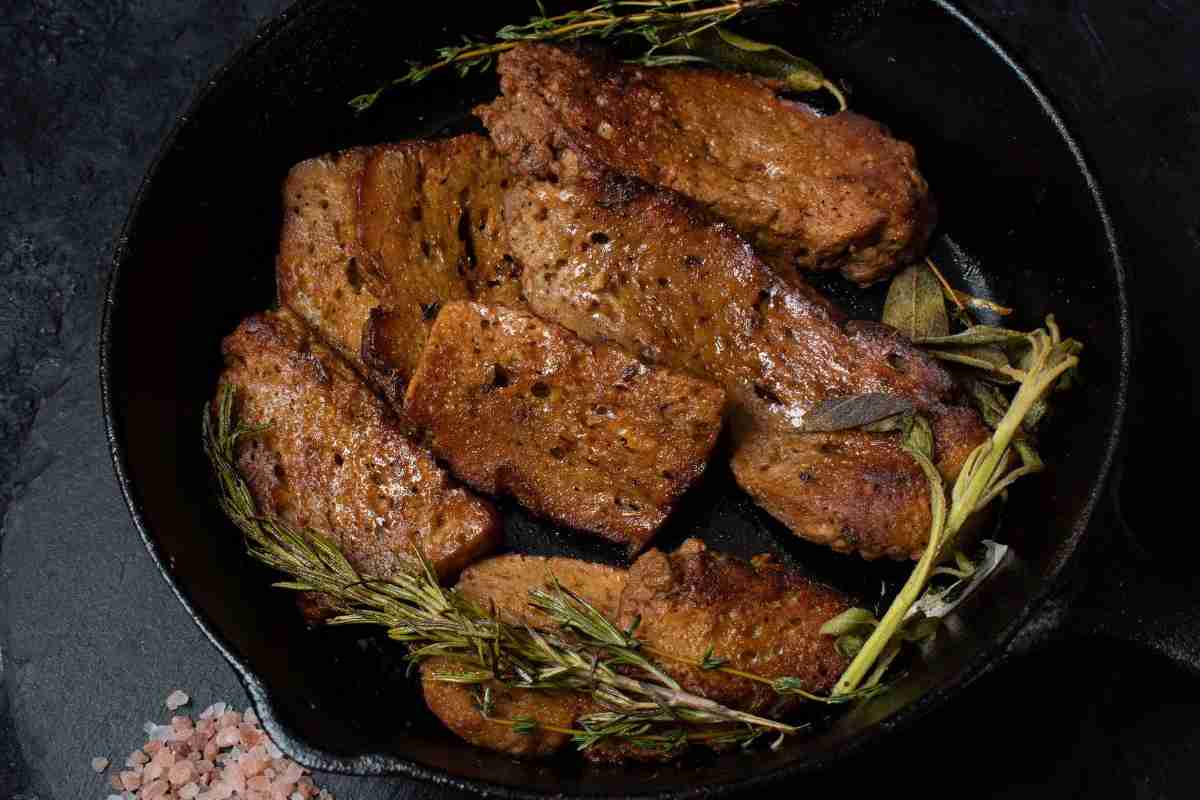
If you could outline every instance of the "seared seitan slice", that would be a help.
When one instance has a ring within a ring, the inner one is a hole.
[[[934,224],[934,207],[911,146],[890,136],[882,125],[849,111],[822,117],[804,105],[781,98],[771,82],[728,71],[687,68],[650,68],[622,63],[576,49],[543,44],[522,44],[499,57],[502,97],[477,110],[497,144],[519,169],[537,178],[567,178],[608,169],[683,193],[728,221],[786,270],[837,268],[860,285],[875,282],[922,253]]]
[[[474,303],[452,303],[441,310],[406,394],[404,411],[411,422],[426,431],[434,453],[447,461],[455,475],[473,487],[491,494],[509,493],[537,514],[628,546],[632,553],[641,550],[666,518],[679,496],[702,473],[721,426],[725,392],[716,385],[675,371],[648,367],[616,348],[589,344],[557,325],[519,311]]]
[[[927,542],[930,517],[927,479],[915,461],[896,446],[895,438],[858,431],[797,434],[775,430],[750,432],[740,437],[731,466],[738,482],[762,508],[793,530],[803,530],[805,537],[842,552],[857,552],[868,558],[885,556],[897,559],[920,556]],[[963,407],[939,406],[931,416],[937,448],[934,461],[948,483],[954,480],[966,458],[983,436],[976,412]]]
[[[370,148],[359,148],[302,162],[289,172],[283,188],[284,218],[276,267],[277,290],[280,303],[298,314],[347,360],[361,369],[360,351],[363,325],[379,300],[365,284],[365,265],[358,245],[357,224],[358,189]]]
[[[498,517],[490,504],[456,485],[424,450],[403,435],[390,408],[367,388],[355,371],[315,335],[302,321],[286,310],[255,315],[243,321],[222,345],[227,366],[219,382],[235,389],[237,419],[250,426],[265,426],[262,432],[241,440],[237,463],[262,514],[279,518],[297,528],[310,528],[331,538],[360,573],[383,578],[411,562],[415,542],[433,563],[440,577],[452,577],[468,563],[494,548],[501,535]]]
[[[737,446],[768,454],[777,431],[794,433],[809,409],[824,399],[878,392],[903,396],[935,421],[937,458],[946,476],[956,474],[965,454],[987,434],[975,413],[953,407],[954,385],[946,371],[892,328],[877,323],[848,321],[816,292],[779,279],[729,226],[714,222],[673,195],[632,180],[521,184],[506,198],[506,219],[514,255],[524,264],[524,292],[534,313],[562,324],[590,342],[615,342],[644,360],[711,378],[725,388],[737,414],[750,420]],[[756,467],[737,469],[738,482],[799,535],[866,555],[918,555],[929,528],[928,487],[903,454],[895,434],[861,434],[888,457],[870,463],[857,461],[855,452],[827,452],[828,460],[811,468],[746,456],[738,461]],[[859,501],[845,486],[856,480],[899,488],[876,496],[874,513],[863,514],[845,504]],[[959,422],[951,426],[938,420],[950,414]]]
[[[357,218],[359,242],[367,264],[367,283],[384,308],[372,318],[364,343],[364,358],[375,374],[393,389],[407,381],[416,365],[429,328],[440,307],[451,301],[473,298],[520,306],[519,271],[509,254],[502,218],[502,196],[510,181],[508,167],[487,138],[470,134],[443,140],[402,142],[373,148],[366,158],[358,200]]]
[[[647,652],[687,691],[700,694],[725,705],[753,713],[780,714],[801,702],[798,696],[784,702],[769,686],[714,670],[707,670],[679,662],[703,663],[707,654],[726,660],[725,666],[771,679],[794,676],[806,692],[820,693],[830,690],[849,662],[836,649],[833,637],[820,634],[821,625],[851,607],[847,597],[762,557],[749,562],[705,549],[704,543],[692,538],[670,555],[654,549],[642,555],[630,569],[621,601],[618,625],[625,628],[640,619],[636,635],[649,648]]]
[[[604,565],[567,558],[552,558],[511,554],[482,560],[465,569],[456,588],[485,611],[493,607],[503,620],[543,628],[553,627],[544,614],[528,604],[530,589],[548,587],[551,575],[610,619],[615,619],[627,571]],[[435,674],[462,671],[453,661],[439,658],[426,661],[421,664],[422,688],[428,707],[453,733],[476,746],[525,757],[550,755],[569,743],[570,736],[542,727],[529,734],[515,733],[510,726],[487,720],[481,714],[469,686],[436,680]],[[598,710],[590,698],[576,692],[540,692],[507,688],[494,680],[488,684],[495,703],[493,717],[510,720],[524,716],[557,728],[571,728],[579,716]]]
[[[301,316],[393,402],[399,400],[438,307],[452,300],[473,297],[514,306],[521,306],[518,264],[508,255],[500,202],[510,180],[507,166],[486,137],[465,135],[443,140],[419,140],[351,150],[302,162],[290,171],[283,190],[285,215],[277,267],[279,301]]]
[[[701,663],[708,654],[728,660],[728,666],[771,679],[795,677],[807,692],[829,691],[848,662],[837,652],[833,638],[819,634],[822,624],[851,606],[848,598],[762,557],[750,562],[708,551],[699,540],[690,540],[671,555],[653,549],[640,557],[629,571],[567,559],[507,555],[485,560],[466,569],[457,587],[483,609],[494,605],[501,618],[545,629],[551,625],[547,617],[527,605],[529,589],[546,586],[550,574],[619,625],[628,629],[640,617],[636,632],[651,660],[680,682],[685,691],[700,693],[719,704],[778,717],[798,704],[760,683],[680,663],[679,658]],[[540,728],[531,735],[515,734],[509,726],[482,718],[469,687],[435,680],[434,673],[462,671],[451,661],[437,659],[422,664],[422,685],[429,708],[456,734],[478,746],[522,756],[546,756],[571,743],[568,735]],[[522,716],[562,728],[577,727],[578,717],[601,709],[582,694],[508,689],[493,681],[494,717],[510,720]],[[584,752],[590,759],[605,761],[661,758],[663,754],[610,744]]]

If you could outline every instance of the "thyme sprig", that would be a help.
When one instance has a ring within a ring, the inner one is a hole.
[[[931,521],[928,544],[920,560],[881,620],[873,628],[835,687],[834,695],[856,691],[878,679],[898,652],[909,610],[925,591],[939,565],[955,557],[964,523],[1004,493],[1017,479],[1041,470],[1044,464],[1022,439],[1029,416],[1038,410],[1066,373],[1078,366],[1081,347],[1075,340],[1063,339],[1053,316],[1048,316],[1045,327],[1025,334],[997,329],[976,330],[975,336],[984,344],[1011,343],[1019,338],[1028,349],[1023,355],[1017,392],[997,421],[992,435],[968,456],[947,497],[946,487],[932,459],[932,438],[919,417],[904,438],[903,447],[924,471],[930,487]],[[829,635],[845,636],[854,621],[842,615],[826,624],[823,631]]]
[[[579,718],[579,729],[565,729],[582,749],[610,740],[660,749],[675,749],[696,741],[724,744],[748,744],[767,732],[783,737],[801,731],[802,727],[739,711],[685,691],[646,656],[662,656],[643,647],[634,635],[637,625],[622,629],[573,592],[552,579],[547,588],[531,591],[530,604],[548,614],[558,630],[540,630],[502,620],[495,612],[486,612],[456,590],[441,587],[430,562],[417,550],[412,567],[384,579],[361,575],[330,540],[312,531],[295,529],[279,520],[259,514],[252,495],[235,467],[238,441],[262,431],[234,420],[234,389],[224,386],[216,409],[205,407],[202,442],[218,479],[220,505],[245,536],[251,556],[290,577],[276,587],[323,594],[338,612],[330,624],[365,624],[386,627],[389,637],[408,644],[408,658],[413,665],[431,657],[443,657],[455,663],[455,671],[434,674],[436,679],[475,687],[486,700],[491,680],[512,688],[532,690],[570,690],[590,696],[603,710]],[[782,694],[796,694],[827,702],[844,702],[849,697],[823,698],[805,693],[794,679],[770,679],[730,669],[710,651],[700,664],[771,685]],[[495,721],[530,733],[536,729],[536,720]],[[490,717],[490,703],[481,702],[481,713]]]
[[[635,61],[650,66],[712,60],[707,56],[665,52],[714,30],[748,11],[781,5],[788,0],[605,0],[583,9],[548,16],[541,0],[537,0],[538,13],[523,23],[507,25],[497,30],[491,39],[463,36],[459,43],[442,47],[435,51],[436,59],[430,62],[410,62],[408,71],[373,91],[356,96],[348,102],[359,113],[369,108],[390,88],[419,83],[440,70],[453,68],[460,77],[490,68],[498,55],[524,42],[569,42],[587,38],[610,39],[631,38],[643,40],[648,49]],[[844,98],[834,85],[821,77],[819,85],[831,90],[844,108]]]

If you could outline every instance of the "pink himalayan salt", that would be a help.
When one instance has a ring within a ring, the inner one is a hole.
[[[247,708],[243,715],[243,722],[254,725],[258,725],[259,721],[253,708]]]
[[[131,768],[136,766],[140,766],[148,762],[149,758],[143,751],[139,749],[130,754],[126,761],[126,766]]]
[[[237,725],[241,723],[241,715],[235,711],[228,711],[220,716],[218,723],[218,728],[225,728]]]
[[[121,781],[120,775],[116,774],[110,776],[109,781],[110,786],[119,792],[123,790],[123,785]]]
[[[246,777],[235,763],[225,768],[222,774],[222,781],[230,786],[233,790],[235,796],[243,794],[246,789]]]
[[[146,754],[152,756],[156,754],[163,746],[161,741],[152,740],[143,745],[142,749]]]
[[[179,798],[182,800],[194,800],[200,791],[200,786],[194,782],[186,784],[179,789],[177,793]]]
[[[263,775],[260,775],[250,779],[247,783],[247,788],[254,791],[263,792],[268,792],[270,789],[270,780]]]
[[[294,762],[288,761],[283,772],[282,777],[285,781],[292,783],[297,783],[303,775],[303,770],[299,765]]]
[[[168,774],[168,780],[172,785],[177,786],[190,782],[195,775],[196,771],[191,761],[184,760],[176,763],[170,770]]]
[[[169,788],[169,784],[163,780],[157,780],[143,787],[139,795],[139,800],[156,800],[163,797],[167,792]]]
[[[176,689],[168,695],[165,701],[166,706],[171,712],[191,702],[189,696],[181,690]]]
[[[108,759],[103,757],[96,757],[91,760],[92,769],[97,773],[101,773],[107,769],[110,763]]]
[[[204,748],[203,753],[205,760],[214,761],[219,751],[219,746],[215,738],[207,743]]]
[[[144,770],[143,777],[144,781],[155,781],[161,777],[166,770],[165,766],[159,763],[152,763]]]
[[[130,791],[138,789],[142,783],[142,778],[141,774],[131,771],[125,771],[120,773],[119,778],[121,782],[123,790]]]
[[[253,777],[258,775],[263,772],[267,762],[260,756],[252,752],[243,755],[238,763],[241,771],[248,777]]]
[[[238,728],[242,747],[251,748],[261,743],[265,737],[262,731],[253,725],[246,723],[242,723]]]
[[[237,728],[229,727],[224,727],[217,735],[215,740],[218,747],[230,747],[240,743],[240,733]]]

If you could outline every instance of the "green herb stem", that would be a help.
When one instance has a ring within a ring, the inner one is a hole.
[[[832,693],[836,696],[857,690],[886,657],[911,607],[922,596],[936,567],[955,552],[958,536],[970,517],[984,508],[1018,478],[1042,469],[1041,461],[1033,455],[1020,454],[1025,466],[1009,469],[1011,449],[1025,419],[1055,386],[1065,372],[1078,366],[1078,343],[1062,340],[1053,316],[1046,319],[1046,328],[1025,334],[1030,350],[1028,365],[1017,392],[989,439],[980,445],[968,456],[951,491],[948,511],[942,478],[930,459],[931,447],[905,443],[905,449],[920,465],[929,482],[931,499],[931,527],[925,552],[883,617],[855,655]]]

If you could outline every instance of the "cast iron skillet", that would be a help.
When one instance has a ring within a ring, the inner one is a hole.
[[[1025,74],[977,25],[942,0],[806,4],[753,20],[747,32],[813,58],[853,87],[852,105],[913,143],[943,211],[936,254],[943,266],[980,292],[1020,308],[1023,327],[1054,311],[1066,331],[1086,341],[1085,379],[1043,443],[1053,468],[1022,485],[1005,511],[1005,536],[1020,556],[950,628],[928,664],[917,666],[893,691],[775,750],[691,758],[684,768],[594,767],[568,756],[544,763],[521,763],[461,744],[425,711],[395,648],[362,630],[305,631],[287,593],[268,588],[272,575],[246,559],[237,533],[216,509],[199,438],[199,416],[220,368],[219,342],[243,316],[273,303],[273,260],[281,213],[279,189],[287,168],[306,157],[353,145],[458,131],[470,126],[467,109],[497,91],[491,74],[463,82],[447,77],[392,94],[380,108],[358,118],[346,110],[345,99],[388,78],[462,30],[488,32],[528,10],[508,4],[435,3],[433,17],[409,16],[402,4],[307,0],[268,25],[203,90],[168,139],[141,188],[117,247],[102,333],[101,368],[105,415],[118,476],[138,529],[174,591],[245,682],[273,739],[306,766],[361,774],[400,773],[455,786],[511,796],[625,794],[677,797],[746,788],[828,766],[844,753],[887,739],[918,715],[949,699],[996,660],[1050,590],[1087,529],[1117,445],[1130,367],[1129,317],[1113,230],[1081,152],[1050,105]],[[656,543],[670,549],[690,534],[745,557],[766,550],[871,603],[908,568],[843,557],[797,540],[745,500],[719,458]],[[619,554],[504,507],[508,545],[523,551],[619,561]],[[826,284],[862,317],[877,314],[882,289],[862,294],[829,280]]]

